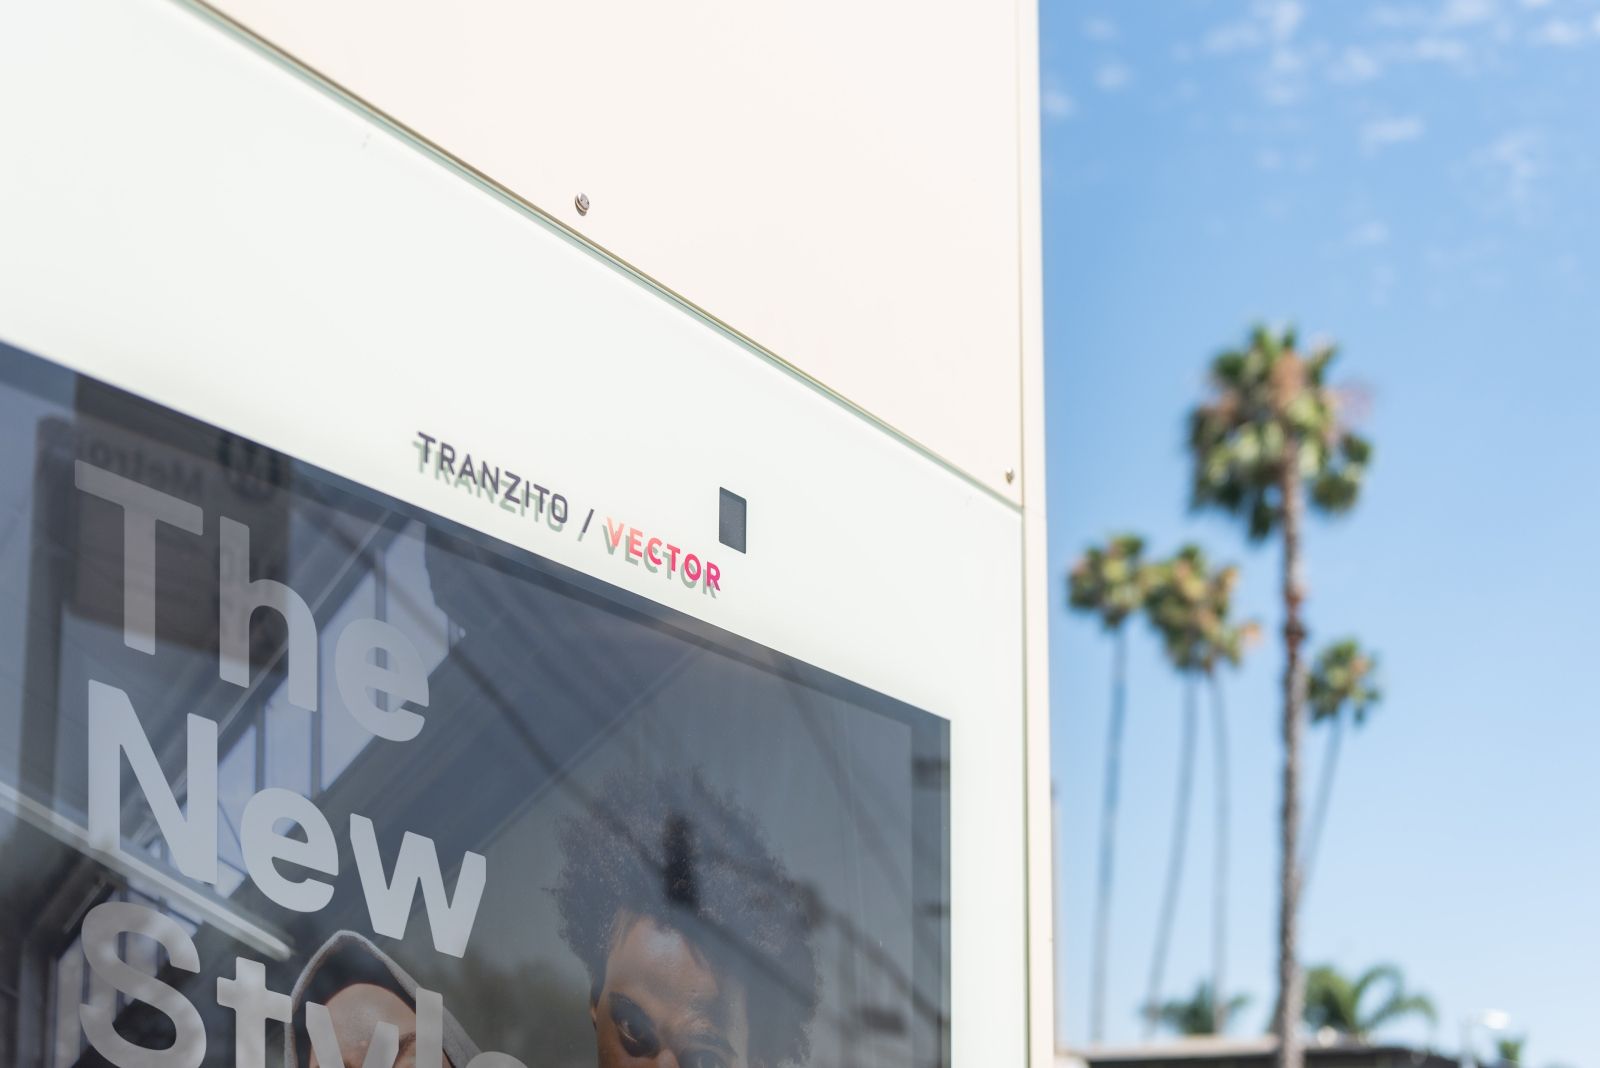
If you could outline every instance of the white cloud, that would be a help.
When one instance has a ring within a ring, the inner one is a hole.
[[[1369,23],[1379,31],[1379,40],[1366,46],[1385,64],[1442,63],[1465,69],[1475,66],[1487,49],[1492,50],[1495,42],[1505,42],[1513,32],[1515,23],[1506,10],[1507,0],[1429,0],[1427,4],[1386,5],[1376,8],[1369,18]]]
[[[1041,111],[1048,120],[1063,121],[1071,118],[1077,114],[1077,101],[1069,94],[1058,88],[1048,87],[1043,90],[1040,100]]]
[[[1102,17],[1092,17],[1085,20],[1083,27],[1084,35],[1091,40],[1108,41],[1116,39],[1119,35],[1118,27],[1115,22],[1108,18]]]
[[[1542,138],[1536,130],[1509,130],[1480,153],[1480,160],[1497,178],[1507,199],[1515,207],[1525,207],[1531,195],[1534,183],[1543,176],[1545,169],[1542,159]]]
[[[1457,64],[1464,63],[1470,59],[1471,51],[1468,45],[1458,38],[1433,36],[1424,36],[1416,41],[1412,51],[1415,59],[1425,62],[1439,62]]]
[[[1385,245],[1389,241],[1390,235],[1388,228],[1382,221],[1373,220],[1361,224],[1354,228],[1347,237],[1347,241],[1352,247],[1361,248],[1371,248]]]
[[[1376,56],[1369,50],[1358,47],[1350,47],[1343,52],[1329,71],[1329,76],[1336,82],[1344,84],[1360,84],[1377,79],[1382,73],[1382,65]]]
[[[1363,148],[1369,152],[1375,152],[1391,146],[1416,140],[1425,133],[1425,125],[1422,119],[1416,116],[1394,116],[1369,121],[1360,128],[1360,138]]]
[[[1305,18],[1305,6],[1298,0],[1269,0],[1263,7],[1259,7],[1268,23],[1272,37],[1277,41],[1286,41],[1294,35]]]
[[[1448,27],[1473,25],[1488,21],[1497,14],[1498,4],[1493,0],[1446,0],[1437,20],[1443,25]]]
[[[1283,106],[1295,103],[1304,92],[1306,77],[1307,58],[1298,45],[1297,37],[1308,12],[1302,0],[1253,0],[1248,15],[1240,20],[1215,26],[1201,39],[1200,48],[1203,53],[1218,57],[1248,52],[1264,51],[1266,55],[1258,80],[1261,94],[1268,103]]]
[[[1255,48],[1264,43],[1265,37],[1260,27],[1249,20],[1215,27],[1206,34],[1201,43],[1202,51],[1214,55],[1227,55]]]
[[[1390,29],[1400,29],[1416,27],[1429,21],[1430,14],[1417,6],[1380,5],[1372,10],[1368,19],[1374,26]]]
[[[1575,21],[1559,18],[1551,18],[1534,31],[1533,39],[1536,44],[1558,47],[1572,47],[1584,42],[1589,35],[1584,26]]]
[[[1238,0],[1215,6],[1231,15],[1213,24],[1189,45],[1196,60],[1235,60],[1263,103],[1285,107],[1299,104],[1317,83],[1364,87],[1420,66],[1444,67],[1465,78],[1505,65],[1513,48],[1535,44],[1561,48],[1600,47],[1600,14],[1596,0],[1399,0],[1377,0],[1358,17],[1362,28],[1354,35],[1335,35],[1313,19],[1322,11],[1305,0]],[[1424,132],[1420,121],[1396,125],[1376,124],[1361,137],[1369,151],[1417,138]]]
[[[1296,34],[1305,17],[1305,8],[1301,0],[1255,0],[1249,15],[1242,20],[1213,27],[1202,39],[1201,50],[1214,55],[1225,55],[1269,46],[1280,47],[1288,44]]]
[[[1256,0],[1256,14],[1267,26],[1270,43],[1267,68],[1262,78],[1261,87],[1264,98],[1271,104],[1285,106],[1295,103],[1304,92],[1306,60],[1296,41],[1297,34],[1306,16],[1306,7],[1298,0]]]
[[[1127,87],[1133,79],[1133,72],[1123,64],[1115,62],[1111,62],[1102,65],[1096,71],[1094,76],[1095,84],[1104,92],[1115,92]]]

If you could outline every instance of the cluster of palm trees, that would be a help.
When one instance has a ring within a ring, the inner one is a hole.
[[[1330,644],[1307,663],[1303,535],[1308,507],[1331,514],[1349,511],[1358,499],[1373,449],[1348,423],[1349,395],[1326,381],[1336,351],[1330,344],[1302,350],[1294,332],[1257,327],[1242,348],[1221,353],[1211,364],[1208,394],[1189,414],[1187,441],[1192,470],[1190,507],[1218,511],[1240,520],[1251,543],[1275,539],[1281,543],[1284,660],[1281,728],[1283,748],[1278,934],[1278,989],[1273,1024],[1280,1068],[1302,1068],[1302,1020],[1313,1023],[1297,951],[1298,915],[1306,875],[1321,837],[1346,718],[1359,726],[1379,697],[1375,658],[1351,638]],[[1185,545],[1168,559],[1146,560],[1144,538],[1123,533],[1085,551],[1069,573],[1070,606],[1097,617],[1114,641],[1113,683],[1100,837],[1091,987],[1090,1040],[1103,1039],[1123,726],[1126,714],[1126,624],[1137,616],[1150,622],[1168,662],[1184,681],[1180,758],[1171,845],[1144,1010],[1148,1028],[1188,1011],[1190,1021],[1209,1016],[1209,1031],[1219,1034],[1243,1002],[1226,987],[1228,738],[1219,668],[1238,665],[1260,627],[1230,618],[1238,567],[1210,565],[1199,545]],[[1212,975],[1188,1004],[1163,999],[1164,970],[1181,883],[1196,744],[1200,690],[1209,694],[1217,792],[1213,888]],[[1307,722],[1327,725],[1331,731],[1309,837],[1301,844],[1301,747]]]
[[[1238,665],[1260,628],[1253,622],[1234,622],[1230,613],[1239,570],[1234,566],[1212,567],[1199,545],[1185,544],[1169,559],[1145,561],[1143,538],[1127,533],[1087,550],[1069,574],[1069,601],[1075,609],[1096,614],[1113,637],[1116,649],[1102,819],[1091,1013],[1097,1041],[1103,1021],[1126,683],[1126,624],[1138,615],[1148,619],[1160,641],[1167,661],[1184,682],[1177,790],[1166,876],[1150,973],[1148,1007],[1158,1006],[1183,876],[1197,746],[1199,697],[1202,686],[1210,696],[1213,751],[1218,786],[1215,830],[1213,936],[1213,987],[1224,991],[1227,911],[1228,808],[1227,727],[1219,667]],[[1149,1030],[1157,1026],[1158,1014],[1147,1012]],[[1219,1030],[1222,1023],[1220,1005],[1213,1023]]]
[[[1394,964],[1378,964],[1351,978],[1330,965],[1317,965],[1306,973],[1304,1021],[1313,1034],[1366,1041],[1379,1029],[1406,1018],[1418,1017],[1436,1025],[1438,1012],[1430,998],[1409,989],[1400,970]],[[1210,981],[1202,979],[1190,997],[1163,1002],[1157,1014],[1163,1027],[1182,1035],[1202,1035],[1218,1033],[1212,1025],[1217,1018],[1228,1020],[1250,1003],[1247,995],[1235,995],[1223,1002],[1215,998]],[[1499,1055],[1502,1062],[1517,1063],[1522,1040],[1502,1040]]]

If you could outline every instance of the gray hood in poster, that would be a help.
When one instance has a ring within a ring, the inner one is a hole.
[[[367,982],[390,989],[415,1010],[418,984],[405,970],[367,938],[353,931],[340,931],[333,934],[307,962],[292,990],[292,1024],[284,1028],[284,1068],[305,1068],[309,1058],[302,1060],[301,1053],[306,1047],[306,1032],[304,1028],[304,1005],[308,999],[325,1003],[334,991],[352,983]],[[480,1052],[452,1014],[446,1008],[443,1014],[443,1051],[452,1068],[465,1068]],[[338,984],[325,991],[316,989],[324,978]]]

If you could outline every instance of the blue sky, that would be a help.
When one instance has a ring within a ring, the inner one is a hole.
[[[1308,545],[1313,642],[1354,633],[1381,652],[1387,700],[1347,746],[1319,867],[1304,913],[1304,958],[1353,970],[1392,960],[1441,1007],[1440,1027],[1401,1026],[1392,1036],[1456,1049],[1462,1017],[1490,1007],[1510,1012],[1533,1065],[1599,1065],[1600,931],[1600,706],[1593,680],[1600,510],[1591,488],[1600,466],[1600,365],[1593,356],[1600,295],[1600,0],[1425,0],[1391,3],[1276,0],[1047,0],[1041,5],[1051,560],[1060,575],[1086,542],[1126,528],[1144,532],[1160,552],[1192,538],[1244,568],[1241,609],[1274,630],[1277,552],[1249,546],[1225,520],[1187,514],[1181,417],[1203,390],[1205,360],[1256,320],[1298,322],[1304,334],[1340,340],[1336,376],[1369,398],[1361,421],[1379,449],[1366,496],[1353,517],[1315,524]],[[1067,615],[1059,588],[1051,635],[1059,845],[1061,1021],[1069,1042],[1085,1039],[1091,894],[1108,691],[1109,646],[1092,622]],[[1180,691],[1142,631],[1134,636],[1108,1039],[1136,1040],[1172,804]],[[1235,744],[1232,977],[1255,1000],[1239,1031],[1263,1028],[1272,997],[1279,646],[1268,640],[1229,683]],[[1188,992],[1209,967],[1210,777],[1203,759],[1168,996]],[[1307,768],[1315,772],[1322,738],[1312,737]]]

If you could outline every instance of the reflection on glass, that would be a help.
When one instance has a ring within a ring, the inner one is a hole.
[[[0,346],[0,425],[18,450],[0,452],[0,585],[24,605],[0,597],[0,687],[17,698],[0,707],[0,967],[39,976],[0,1024],[0,1063],[57,1067],[107,1063],[88,1041],[75,1007],[96,997],[79,935],[86,917],[109,902],[172,919],[197,952],[197,973],[141,935],[122,935],[119,957],[182,994],[203,1021],[206,1064],[231,1064],[234,1018],[217,993],[243,961],[260,962],[267,987],[292,996],[291,1024],[273,1030],[271,1065],[344,1064],[384,1020],[417,1042],[436,1003],[441,1058],[455,1068],[490,1050],[533,1068],[605,1068],[671,1059],[685,1068],[949,1065],[948,734],[945,721],[167,411]],[[204,514],[200,535],[168,522],[155,528],[153,654],[128,644],[122,508],[76,487],[82,462]],[[90,680],[122,693],[165,783],[143,784],[126,752],[114,799],[123,846],[109,854],[89,849],[90,775]],[[219,669],[221,518],[249,528],[248,577],[280,583],[306,606],[301,625],[270,606],[248,614],[249,685],[235,685]],[[216,881],[193,878],[169,838],[194,818],[191,714],[214,726],[217,764]],[[366,652],[362,663],[383,670],[414,662],[426,682],[425,703],[339,682],[340,637],[375,619],[404,642]],[[117,1035],[152,1049],[173,1043],[178,1023],[151,1004],[127,997],[113,1004]],[[311,808],[269,824],[298,862],[251,853],[248,813],[284,790]],[[460,955],[439,948],[450,902],[460,903],[474,855],[484,871]],[[420,887],[389,923],[373,912],[402,871]],[[415,738],[380,737],[381,717],[410,709],[423,717]],[[272,876],[327,892],[289,908]],[[184,814],[162,817],[150,794],[168,787]],[[313,700],[296,703],[295,672],[311,669]],[[295,625],[315,628],[310,643],[296,646]]]

